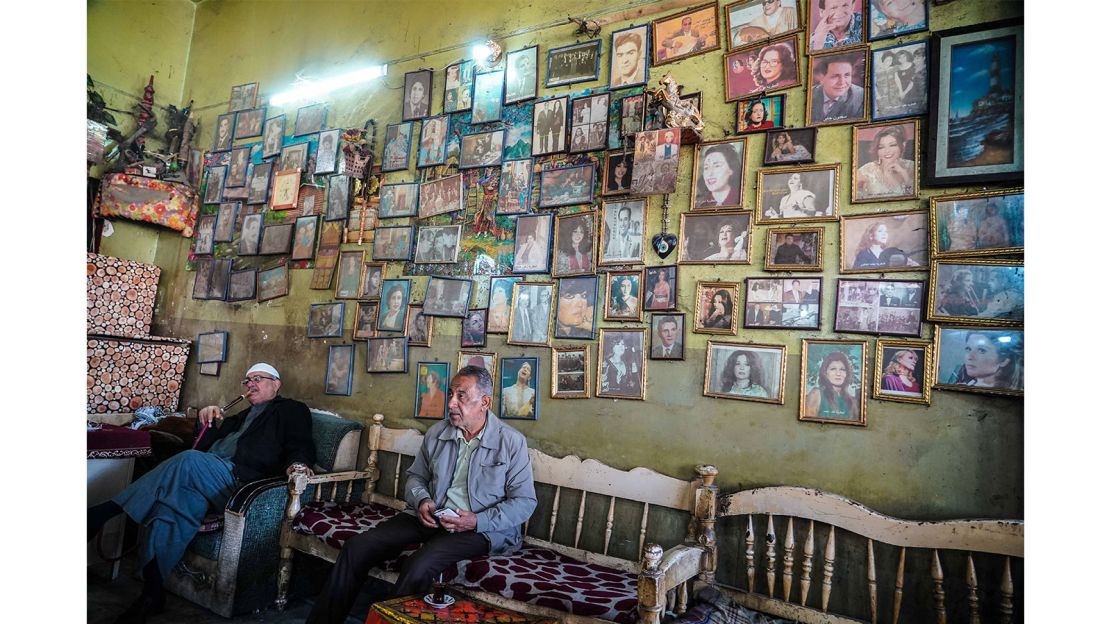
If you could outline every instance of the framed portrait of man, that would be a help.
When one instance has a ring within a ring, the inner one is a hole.
[[[402,121],[410,121],[430,116],[430,99],[432,91],[432,70],[416,70],[418,71],[407,72],[404,77],[404,89],[402,107]]]
[[[729,50],[799,31],[802,24],[798,0],[741,0],[724,6],[728,36],[728,46]]]
[[[215,226],[212,234],[214,242],[232,242],[236,222],[241,202],[225,202],[220,204],[217,213]]]
[[[285,129],[286,117],[285,113],[266,120],[263,133],[262,158],[268,158],[279,156],[282,149]]]
[[[537,93],[537,76],[538,46],[531,46],[526,48],[509,52],[506,58],[506,77],[504,99],[506,105],[535,98]]]
[[[822,267],[822,245],[824,228],[796,228],[772,228],[767,231],[764,268],[768,271],[820,271]]]
[[[349,211],[351,178],[341,175],[334,175],[327,178],[327,197],[324,221],[340,221],[346,219]]]
[[[714,2],[696,7],[652,21],[652,65],[656,66],[716,50],[721,47],[719,27],[718,4]]]
[[[785,395],[786,349],[785,345],[768,345],[737,343],[709,340],[707,344],[703,395],[711,397],[755,401],[768,403],[783,404]]]
[[[409,304],[409,310],[406,333],[409,347],[431,347],[431,338],[434,326],[435,317],[425,315],[423,311],[423,304],[417,303]]]
[[[984,328],[950,327],[941,325],[935,328],[933,349],[936,354],[936,363],[932,373],[932,385],[939,389],[1013,396],[1024,396],[1024,330],[1014,328]]]
[[[555,153],[565,152],[567,148],[566,139],[568,96],[562,96],[536,102],[533,109],[532,130],[532,156],[537,156]]]
[[[808,30],[808,49],[812,55],[827,50],[832,50],[864,43],[864,33],[863,0],[814,0],[809,3]]]
[[[837,280],[837,290],[834,331],[852,333],[919,337],[921,333],[922,312],[925,298],[925,282],[913,280],[875,280],[842,278]]]
[[[598,285],[598,278],[595,274],[586,276],[562,278],[559,282],[554,335],[558,339],[577,339],[594,340],[596,325],[596,309]]]
[[[338,157],[340,146],[340,136],[341,132],[338,128],[333,130],[324,131],[319,134],[317,153],[314,171],[314,175],[330,174],[336,172],[338,165]]]
[[[304,170],[307,159],[309,143],[304,142],[288,145],[282,148],[280,162],[279,166],[281,170],[293,170],[291,169]]]
[[[213,146],[210,152],[221,152],[230,151],[232,147],[234,124],[236,113],[226,113],[218,116],[216,123],[216,129],[214,135]]]
[[[645,25],[635,25],[613,32],[611,36],[611,53],[609,89],[620,89],[642,85],[646,83],[648,74],[649,26]]]
[[[248,214],[244,216],[239,240],[238,255],[242,256],[257,255],[259,251],[259,246],[261,238],[263,214]]]
[[[599,338],[597,383],[596,388],[598,397],[621,399],[644,400],[647,381],[645,328],[601,328]]]
[[[596,80],[599,74],[602,41],[598,40],[576,43],[548,50],[547,57],[547,70],[545,87],[552,87]]]
[[[589,379],[590,363],[588,346],[578,347],[553,347],[551,365],[552,369],[551,378],[551,398],[560,399],[590,398],[590,383]]]
[[[599,244],[601,251],[601,258],[598,264],[604,266],[631,264],[642,264],[644,260],[644,247],[646,236],[645,216],[646,210],[646,200],[642,198],[612,201],[606,200],[602,202],[601,219],[601,229],[599,237]]]
[[[534,420],[538,419],[538,393],[539,359],[535,357],[513,357],[501,359],[499,402],[498,409],[499,417],[503,419],[523,419]]]
[[[876,342],[875,363],[873,368],[872,397],[876,399],[929,405],[931,401],[931,386],[933,362],[932,342],[924,340],[890,339],[878,338]]]
[[[242,187],[246,185],[249,164],[250,164],[251,147],[241,147],[232,150],[229,157],[229,164],[228,173],[225,180],[225,189]]]
[[[252,82],[239,85],[233,86],[230,94],[228,110],[229,113],[250,109],[256,107],[259,84],[258,82]]]
[[[333,395],[350,396],[352,392],[355,345],[351,344],[343,344],[341,345],[329,345],[327,364],[327,369],[325,377],[325,394]]]
[[[468,310],[472,287],[472,279],[432,276],[429,281],[428,287],[423,306],[423,314],[430,317],[434,316],[464,318]]]
[[[643,92],[621,98],[621,114],[620,135],[622,139],[627,136],[633,135],[644,130],[646,115],[647,103],[646,96]]]
[[[208,176],[203,199],[203,203],[208,204],[216,204],[220,202],[223,194],[224,183],[228,168],[225,164],[217,166],[212,166],[208,168]]]
[[[809,56],[809,70],[810,82],[806,104],[806,118],[810,126],[852,124],[866,120],[868,95],[867,88],[868,50],[865,46],[822,55]],[[826,0],[832,2],[842,0]]]
[[[552,305],[555,284],[551,282],[516,282],[514,286],[507,342],[511,344],[547,346],[550,336]]]
[[[466,60],[448,65],[445,69],[444,113],[451,113],[470,110],[472,103],[475,60]]]
[[[295,120],[293,136],[302,136],[319,133],[325,129],[328,107],[327,103],[318,103],[298,108]]]
[[[651,318],[651,342],[650,359],[657,360],[685,360],[685,343],[686,315],[681,313],[652,313]]]

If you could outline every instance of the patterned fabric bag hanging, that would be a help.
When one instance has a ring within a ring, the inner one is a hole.
[[[345,131],[341,138],[342,144],[343,159],[340,166],[339,174],[358,179],[364,179],[371,169],[376,135],[376,122],[371,119],[366,122],[363,129],[352,128]]]

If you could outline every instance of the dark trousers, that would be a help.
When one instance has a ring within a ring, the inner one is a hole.
[[[310,624],[340,624],[345,620],[372,567],[397,557],[409,544],[420,543],[424,544],[403,563],[395,587],[395,596],[425,593],[443,570],[459,561],[488,554],[490,546],[488,539],[474,531],[450,533],[439,527],[427,528],[414,516],[402,513],[384,522],[374,529],[353,537],[344,544],[327,582],[306,622]]]

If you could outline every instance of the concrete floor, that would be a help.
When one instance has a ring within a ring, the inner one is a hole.
[[[140,595],[142,585],[135,554],[131,553],[122,559],[120,575],[113,581],[109,580],[109,563],[98,563],[87,567],[87,624],[110,624]],[[279,624],[303,623],[309,614],[313,604],[311,599],[292,599],[283,613],[272,608],[228,619],[172,594],[167,594],[167,607],[165,612],[148,620],[152,624],[225,624],[265,622]],[[375,594],[382,589],[368,583],[347,619],[347,624],[361,624],[365,621],[371,602],[381,598]]]

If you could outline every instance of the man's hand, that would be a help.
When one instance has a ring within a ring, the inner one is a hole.
[[[459,517],[442,516],[438,518],[440,523],[448,532],[454,533],[475,530],[477,525],[477,518],[475,514],[471,512],[458,509],[454,510]]]
[[[295,462],[287,467],[286,472],[287,477],[291,475],[296,469],[301,468],[305,472],[306,476],[310,477],[314,475],[314,471],[310,467],[305,464],[299,462]]]
[[[222,420],[223,418],[222,410],[217,405],[210,405],[201,409],[198,415],[198,420],[202,426],[210,426],[214,420]]]
[[[437,522],[433,513],[436,509],[436,506],[434,502],[431,498],[425,498],[419,505],[417,509],[417,516],[421,522],[423,524],[428,527],[437,527]]]

